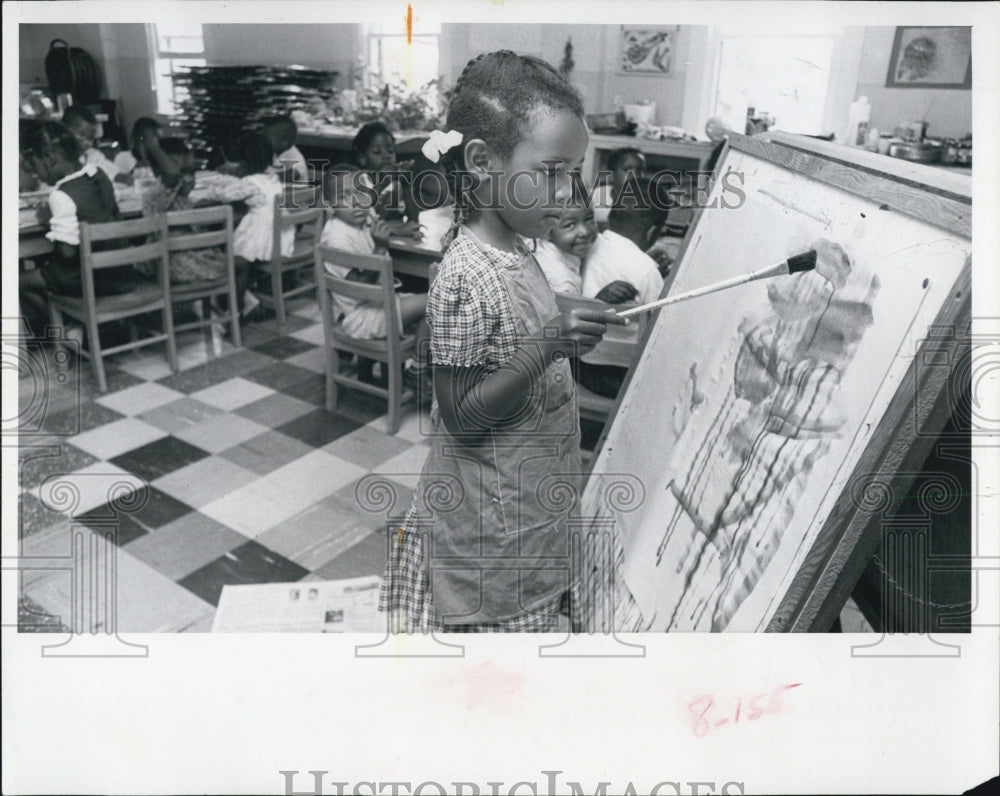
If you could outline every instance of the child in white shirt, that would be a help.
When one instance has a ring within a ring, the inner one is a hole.
[[[370,255],[386,251],[390,232],[389,226],[382,218],[371,221],[368,197],[361,190],[361,172],[354,167],[342,164],[332,167],[324,176],[324,195],[332,207],[332,217],[325,225],[321,235],[321,244],[350,252]],[[358,339],[381,339],[387,336],[384,307],[334,295],[334,315],[341,319],[345,334]],[[397,293],[396,298],[402,328],[396,333],[411,332],[425,318],[426,294]],[[328,262],[324,264],[329,273],[342,278],[367,281],[376,276],[374,272],[359,272]]]
[[[66,109],[63,114],[62,122],[71,132],[80,144],[83,154],[85,164],[92,164],[105,173],[112,182],[127,185],[131,185],[133,181],[131,174],[123,172],[94,145],[98,135],[99,124],[95,116],[86,107],[73,105]]]
[[[274,163],[268,171],[284,181],[287,167],[290,171],[292,178],[296,181],[305,181],[309,179],[309,169],[303,154],[295,145],[297,134],[297,125],[288,114],[266,118],[262,124],[262,133],[268,140],[275,154]]]

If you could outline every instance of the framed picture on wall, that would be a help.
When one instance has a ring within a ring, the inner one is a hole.
[[[622,26],[620,33],[620,48],[619,73],[626,74],[664,75],[670,73],[677,34],[680,26]]]
[[[971,89],[971,27],[897,27],[889,65],[886,86],[897,88],[942,88]]]

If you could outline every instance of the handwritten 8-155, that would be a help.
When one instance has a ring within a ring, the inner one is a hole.
[[[767,692],[758,694],[748,699],[737,697],[735,704],[725,705],[719,704],[712,695],[700,695],[687,703],[693,731],[697,737],[704,737],[713,729],[730,723],[734,724],[757,721],[766,715],[781,713],[785,708],[781,697],[789,690],[799,687],[802,683],[789,683],[777,687]]]

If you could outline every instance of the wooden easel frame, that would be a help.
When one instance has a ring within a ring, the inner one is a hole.
[[[902,213],[971,240],[972,186],[970,177],[806,137],[775,132],[758,138],[732,134],[715,170],[722,175],[731,150],[742,152],[878,203],[883,210]],[[766,629],[770,631],[822,632],[829,630],[882,538],[878,518],[860,510],[851,494],[843,492],[823,524],[805,560],[787,590]],[[896,503],[885,508],[886,515],[897,509],[952,411],[948,387],[956,368],[919,367],[915,356],[847,482],[876,472],[890,482]],[[955,364],[967,357],[971,320],[971,257],[956,280],[952,301],[945,301],[932,326],[943,334],[935,343],[935,352]],[[626,378],[592,455],[596,464],[633,377],[634,368]],[[696,239],[703,210],[697,209],[676,261],[681,264],[692,241]],[[645,348],[655,323],[648,324],[640,343],[640,352]],[[663,297],[670,293],[672,281],[664,285]]]

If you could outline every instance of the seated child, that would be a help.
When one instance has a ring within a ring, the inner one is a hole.
[[[405,219],[407,209],[404,199],[404,191],[401,181],[390,173],[401,170],[397,164],[394,137],[388,127],[380,122],[370,122],[362,126],[352,142],[352,152],[355,162],[361,171],[364,184],[377,189],[380,195],[374,209],[374,214],[390,223],[391,234],[420,237],[417,219]]]
[[[598,232],[592,208],[587,205],[580,194],[574,190],[574,195],[564,208],[559,220],[551,230],[546,238],[537,240],[534,255],[553,292],[574,295],[582,295],[582,265],[597,238]]]
[[[96,118],[88,109],[82,106],[72,105],[63,112],[62,123],[72,132],[79,142],[83,151],[85,163],[94,165],[101,169],[112,181],[120,184],[131,185],[133,180],[132,175],[119,170],[95,145],[98,135],[99,125]]]
[[[63,295],[82,296],[83,284],[80,262],[80,222],[97,223],[119,220],[119,212],[112,184],[105,173],[92,164],[84,164],[81,144],[66,126],[52,121],[41,121],[36,123],[23,141],[24,155],[40,179],[54,186],[48,200],[48,212],[44,214],[49,228],[46,238],[54,243],[53,251],[48,260],[37,270],[24,272],[21,276],[21,287],[28,290],[47,291]],[[94,289],[97,296],[127,293],[136,286],[137,280],[133,267],[104,268],[94,273]]]
[[[339,164],[328,170],[324,176],[324,196],[333,208],[331,217],[322,230],[321,243],[326,246],[360,254],[372,254],[385,252],[390,232],[387,223],[379,218],[370,223],[370,212],[359,189],[361,175],[357,169],[347,164]],[[338,296],[334,300],[334,316],[343,323],[345,334],[358,339],[379,339],[387,336],[384,311],[382,307]],[[397,305],[402,327],[397,333],[412,333],[424,319],[426,304],[426,294],[396,293]],[[327,262],[325,266],[328,272],[336,276],[357,281],[371,281],[376,275],[371,272],[358,272]]]
[[[631,241],[654,260],[662,277],[666,278],[673,260],[679,247],[679,241],[661,238],[660,234],[673,210],[667,207],[672,208],[676,203],[676,197],[670,193],[674,188],[663,183],[655,186],[657,197],[652,196],[653,185],[644,181],[638,181],[636,187],[638,192],[645,192],[645,203],[640,208],[633,195],[625,196],[621,207],[612,209],[609,220],[609,230]]]
[[[611,181],[599,186],[592,197],[592,202],[595,212],[595,219],[601,229],[606,228],[609,220],[609,215],[615,199],[630,175],[642,176],[646,169],[646,162],[645,157],[641,151],[633,147],[629,147],[616,150],[610,155],[607,165],[612,174]]]
[[[261,131],[268,140],[275,154],[274,165],[268,170],[284,181],[288,173],[296,181],[305,181],[309,179],[309,169],[303,154],[295,145],[297,136],[297,126],[290,115],[281,115],[267,118],[262,122]]]
[[[144,216],[178,210],[190,210],[194,206],[188,197],[195,185],[195,175],[198,164],[192,152],[184,140],[179,138],[165,138],[146,141],[146,153],[158,180],[155,186],[142,195],[142,204]],[[169,267],[171,281],[177,283],[205,280],[216,280],[225,274],[227,265],[224,251],[220,246],[170,252]],[[152,277],[153,272],[140,267],[141,271]]]
[[[258,302],[247,289],[255,263],[268,263],[272,256],[275,204],[284,193],[284,186],[276,175],[268,171],[274,160],[273,151],[267,139],[260,133],[249,132],[240,136],[236,146],[241,178],[226,184],[217,186],[212,191],[212,199],[228,203],[244,202],[248,209],[234,231],[233,246],[237,283],[237,295],[241,301],[241,311],[245,302],[248,310]],[[283,232],[279,247],[283,256],[291,256],[295,246],[295,229],[290,227]]]
[[[135,178],[148,178],[152,176],[151,168],[147,162],[145,151],[145,143],[154,139],[159,138],[161,127],[157,121],[148,117],[140,117],[133,125],[131,132],[132,149],[118,154],[115,158],[113,164],[121,173],[130,174]]]
[[[667,214],[664,203],[658,205],[651,193],[650,182],[637,182],[638,194],[630,194],[623,205],[615,208],[609,214],[609,228],[599,235],[586,258],[583,270],[582,296],[595,297],[610,303],[618,303],[634,300],[642,304],[658,299],[663,286],[663,277],[659,274],[659,264],[643,251],[655,237]]]

